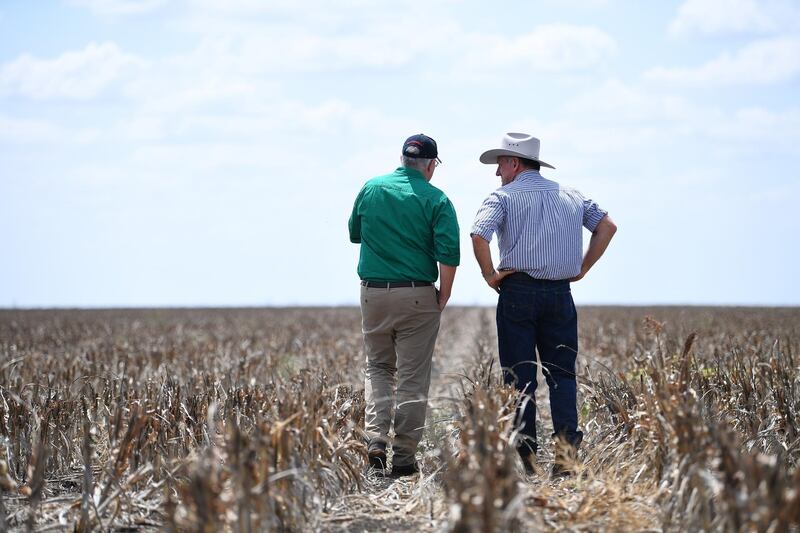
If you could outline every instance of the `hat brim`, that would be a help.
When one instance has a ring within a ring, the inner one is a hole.
[[[555,169],[555,167],[543,161],[525,154],[505,149],[494,149],[484,152],[480,157],[480,162],[486,164],[497,164],[497,158],[501,156],[510,156],[523,158],[538,162],[541,166],[553,169]]]

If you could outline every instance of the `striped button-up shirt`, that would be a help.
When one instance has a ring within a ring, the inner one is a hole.
[[[582,226],[593,231],[607,212],[576,190],[562,187],[556,182],[544,178],[537,170],[527,170],[517,175],[513,182],[499,188],[486,198],[478,211],[471,233],[490,241],[495,231],[499,238],[500,262],[497,269],[511,269],[526,273],[536,279],[558,280],[571,278],[579,274],[582,262]]]

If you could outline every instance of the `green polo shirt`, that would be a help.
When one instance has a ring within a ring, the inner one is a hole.
[[[350,241],[354,243],[361,243],[358,270],[359,277],[364,280],[383,281],[436,281],[438,277],[437,262],[458,267],[460,258],[458,221],[453,205],[443,192],[426,181],[422,173],[414,169],[401,167],[392,173],[369,180],[357,196],[349,222]]]

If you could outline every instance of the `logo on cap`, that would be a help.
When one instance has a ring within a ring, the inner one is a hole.
[[[435,141],[431,138],[423,134],[419,134],[409,137],[404,143],[402,152],[406,157],[429,159],[438,159],[438,149]]]

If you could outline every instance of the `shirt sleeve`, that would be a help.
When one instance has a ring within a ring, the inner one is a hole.
[[[490,243],[492,236],[503,223],[505,219],[506,213],[504,205],[501,197],[496,191],[486,198],[477,213],[470,235],[478,235]]]
[[[607,211],[599,207],[597,203],[590,199],[583,198],[583,223],[584,227],[593,232],[594,232],[600,221],[607,215]]]
[[[362,188],[355,201],[353,208],[348,224],[350,239],[351,243],[361,243],[361,221],[359,211],[360,202],[364,194],[364,188]]]
[[[453,205],[449,199],[445,198],[440,204],[435,215],[433,227],[434,247],[434,256],[435,260],[443,264],[451,266],[458,266],[460,263],[460,253],[459,230],[456,213]]]

